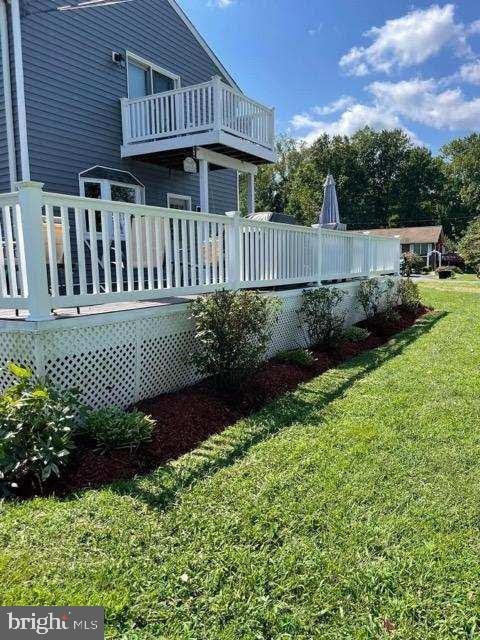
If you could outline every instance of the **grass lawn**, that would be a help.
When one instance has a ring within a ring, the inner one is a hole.
[[[0,507],[0,604],[97,604],[106,607],[107,637],[132,639],[247,640],[406,638],[477,638],[480,626],[480,280],[457,279],[421,283],[424,299],[444,313],[422,321],[385,347],[363,355],[323,375],[210,440],[193,453],[147,477],[66,500],[43,499]]]

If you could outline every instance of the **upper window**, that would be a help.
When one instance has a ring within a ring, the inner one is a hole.
[[[150,62],[131,53],[127,53],[128,98],[139,98],[148,95],[165,92],[180,87],[180,80],[179,76],[157,66]]]

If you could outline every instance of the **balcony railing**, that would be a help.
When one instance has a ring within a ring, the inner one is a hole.
[[[32,320],[48,318],[51,309],[132,300],[141,300],[207,292],[225,288],[234,289],[312,283],[398,273],[400,260],[399,239],[251,220],[235,215],[221,216],[42,192],[39,183],[21,183],[19,192],[0,195],[0,308],[28,309]]]
[[[274,110],[248,98],[238,91],[227,85],[218,78],[214,78],[209,82],[134,99],[122,98],[123,141],[125,145],[211,131],[222,131],[273,151],[275,138],[274,123]]]

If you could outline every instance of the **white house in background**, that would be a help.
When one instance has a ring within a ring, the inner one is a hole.
[[[48,191],[103,199],[217,213],[238,209],[238,172],[248,173],[249,213],[254,211],[254,184],[257,165],[275,161],[274,110],[246,97],[175,0],[108,1],[54,0],[0,0],[1,76],[0,100],[4,107],[0,113],[0,192],[13,191],[17,180],[42,181]]]

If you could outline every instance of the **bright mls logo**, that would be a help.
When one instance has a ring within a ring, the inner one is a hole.
[[[30,640],[45,637],[57,640],[104,640],[104,613],[102,607],[4,607],[0,608],[0,640]]]

